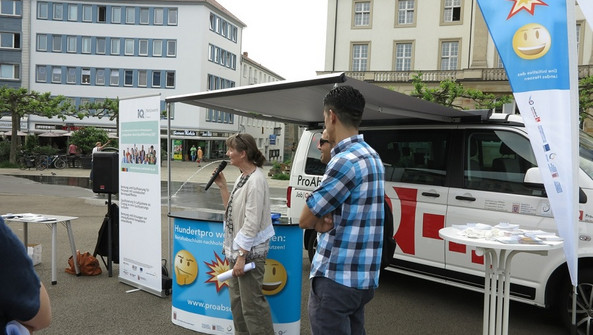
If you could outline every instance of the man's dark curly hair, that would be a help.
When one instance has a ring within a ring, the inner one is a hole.
[[[358,128],[360,124],[365,105],[365,97],[357,90],[350,86],[338,86],[329,91],[324,98],[324,111],[330,109],[334,111],[341,123],[347,126]]]

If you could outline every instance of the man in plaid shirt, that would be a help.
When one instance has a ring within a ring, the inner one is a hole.
[[[324,98],[324,122],[330,141],[338,144],[331,150],[332,158],[328,164],[320,186],[309,196],[300,218],[300,227],[314,229],[319,233],[317,250],[313,259],[310,276],[311,280],[311,288],[308,308],[312,334],[365,334],[364,323],[364,306],[374,297],[374,291],[378,284],[383,237],[384,203],[384,168],[378,154],[364,140],[358,131],[366,101],[360,92],[349,86],[340,86],[331,90]]]

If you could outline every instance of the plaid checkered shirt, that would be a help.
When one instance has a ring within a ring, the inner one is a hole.
[[[306,203],[314,215],[318,217],[333,212],[334,228],[318,236],[317,251],[313,259],[310,277],[325,277],[345,286],[360,289],[377,288],[378,283],[383,236],[384,204],[384,168],[378,153],[365,142],[361,134],[343,140],[332,149],[332,158],[327,167],[320,186],[311,194]]]

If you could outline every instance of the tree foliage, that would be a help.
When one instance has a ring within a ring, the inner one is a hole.
[[[429,88],[426,83],[422,81],[422,74],[418,73],[412,77],[412,81],[414,90],[411,95],[422,99],[450,107],[460,109],[465,109],[459,103],[459,99],[468,99],[474,101],[474,108],[479,109],[488,109],[499,108],[503,105],[512,101],[510,95],[498,96],[486,93],[476,89],[465,89],[462,84],[450,79],[441,81],[437,88]]]
[[[591,110],[593,107],[593,76],[589,76],[579,80],[579,113],[581,120],[586,118],[593,119],[593,113]]]
[[[82,154],[90,154],[95,146],[96,142],[106,143],[109,139],[106,131],[102,129],[93,127],[86,127],[79,130],[73,132],[70,138],[70,142],[76,145],[79,149]]]
[[[0,89],[0,114],[5,115],[11,115],[12,129],[12,137],[9,159],[11,163],[16,164],[16,154],[20,143],[17,133],[20,128],[20,118],[26,115],[37,115],[51,118],[58,117],[64,120],[68,112],[73,108],[70,102],[66,97],[61,95],[53,96],[48,92],[44,93],[33,91],[29,91],[24,88],[10,88],[3,85]]]
[[[34,91],[29,91],[25,88],[12,88],[5,86],[0,87],[0,115],[10,115],[12,124],[12,137],[9,161],[16,164],[16,154],[20,145],[20,138],[16,135],[20,127],[20,118],[26,115],[37,115],[49,118],[57,117],[64,121],[68,116],[80,119],[87,117],[96,117],[100,118],[107,117],[111,120],[118,119],[119,107],[119,98],[112,99],[108,98],[86,103],[76,106],[66,97],[62,95],[52,96],[50,92],[42,93]]]

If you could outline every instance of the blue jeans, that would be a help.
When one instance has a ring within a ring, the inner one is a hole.
[[[366,334],[364,327],[364,307],[374,296],[374,289],[358,289],[345,286],[325,277],[315,277],[311,279],[311,287],[308,305],[308,310],[311,328],[313,335],[337,334],[362,335]]]

